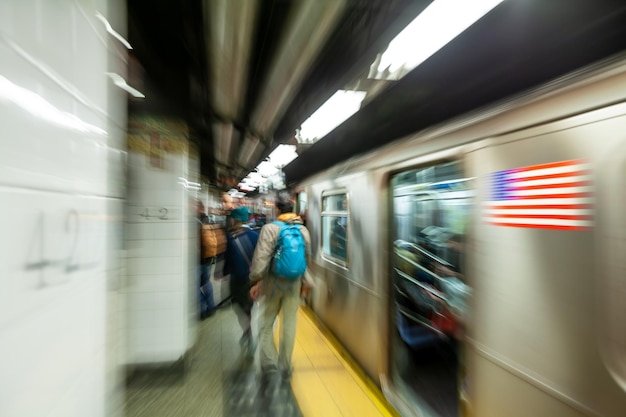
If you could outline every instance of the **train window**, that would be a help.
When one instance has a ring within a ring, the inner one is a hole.
[[[295,211],[301,218],[305,227],[307,224],[307,219],[308,210],[307,201],[307,195],[305,191],[302,191],[297,194],[296,199],[296,204]]]
[[[459,384],[463,379],[459,348],[462,337],[470,289],[466,282],[464,269],[465,237],[474,196],[473,181],[463,176],[460,162],[452,162],[403,172],[392,176],[391,183],[393,202],[393,285],[391,289],[395,320],[392,355],[392,379],[407,396],[407,401],[415,404],[416,408],[430,410],[429,415],[456,416],[461,394]]]
[[[307,196],[306,192],[303,191],[297,194],[296,207],[296,213],[298,213],[298,215],[304,215],[307,211]]]
[[[348,195],[344,192],[334,192],[334,193],[322,196],[322,252],[324,256],[343,265],[347,265],[348,241],[348,221],[349,217],[348,204]]]

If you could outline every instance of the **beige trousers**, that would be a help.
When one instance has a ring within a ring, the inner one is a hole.
[[[259,330],[260,360],[262,371],[280,370],[284,371],[291,370],[291,361],[295,340],[297,314],[300,302],[301,279],[291,280],[269,277],[263,281],[263,295],[260,305]],[[278,353],[275,346],[273,335],[273,326],[279,313],[281,313],[281,321]]]

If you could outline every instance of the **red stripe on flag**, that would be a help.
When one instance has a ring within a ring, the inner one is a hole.
[[[590,193],[586,192],[578,192],[580,193],[558,194],[537,195],[519,196],[514,197],[517,200],[522,200],[543,199],[566,198],[586,198],[590,197]]]
[[[587,226],[572,226],[550,225],[528,224],[523,224],[499,222],[486,222],[489,224],[497,226],[519,227],[522,228],[536,228],[547,229],[570,230],[578,230],[580,231],[591,230],[591,227]]]
[[[522,172],[526,172],[541,169],[556,168],[582,164],[585,162],[582,160],[568,160],[570,161],[565,161],[550,163],[535,165],[527,167],[518,168],[511,170],[517,173]]]
[[[555,214],[494,214],[490,216],[493,218],[508,218],[541,219],[548,219],[571,220],[591,220],[593,217],[589,215],[577,215]]]
[[[562,183],[554,184],[547,184],[527,186],[513,186],[514,191],[531,190],[535,190],[546,189],[557,188],[576,187],[589,186],[592,184],[588,181],[581,181],[577,182]]]
[[[490,209],[498,209],[502,210],[517,209],[562,209],[566,210],[585,209],[591,209],[593,205],[587,204],[542,204],[540,205],[496,205],[488,207]]]

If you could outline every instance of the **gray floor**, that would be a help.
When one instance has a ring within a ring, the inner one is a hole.
[[[258,370],[257,360],[247,360],[242,356],[238,342],[241,332],[234,311],[228,306],[221,309],[213,316],[199,323],[198,339],[185,362],[155,369],[144,369],[136,371],[129,377],[126,392],[125,417],[156,417],[263,416],[301,416],[288,382],[279,379],[261,380]]]

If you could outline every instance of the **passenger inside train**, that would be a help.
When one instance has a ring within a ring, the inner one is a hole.
[[[348,224],[346,216],[337,216],[333,222],[330,240],[331,238],[331,255],[344,260],[347,258],[347,246]],[[339,211],[347,211],[347,199],[344,198],[337,202]]]

